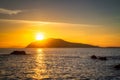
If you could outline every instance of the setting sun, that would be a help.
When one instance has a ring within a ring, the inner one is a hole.
[[[36,34],[36,40],[43,40],[44,39],[44,35],[39,33],[40,34]]]

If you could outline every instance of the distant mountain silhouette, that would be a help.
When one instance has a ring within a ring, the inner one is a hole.
[[[46,39],[41,41],[36,41],[29,44],[26,48],[95,48],[96,47],[97,49],[98,46],[89,45],[89,44],[76,43],[65,41],[61,39],[60,39],[48,38],[50,39]]]

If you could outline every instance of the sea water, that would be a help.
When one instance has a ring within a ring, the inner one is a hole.
[[[12,49],[8,48],[10,49],[0,49],[0,80],[120,80],[120,70],[116,70],[112,67],[115,65],[120,64],[120,48],[43,48],[45,49],[40,48],[36,48],[32,49],[33,48],[17,49]],[[97,60],[93,60],[89,57],[92,55],[101,56],[105,56],[109,59],[105,61]],[[15,50],[20,50],[18,51],[24,50],[29,55],[10,55],[11,52]]]

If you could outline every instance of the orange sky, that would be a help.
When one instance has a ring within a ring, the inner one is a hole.
[[[95,45],[106,47],[107,46],[120,46],[120,34],[115,33],[112,29],[104,27],[103,25],[99,25],[81,24],[75,24],[67,23],[49,22],[32,21],[18,20],[9,20],[3,19],[5,20],[0,20],[0,22],[6,24],[4,28],[2,29],[1,27],[0,42],[0,47],[24,47],[30,43],[36,40],[36,34],[39,33],[43,33],[45,38],[60,38],[71,42],[84,43]]]
[[[43,33],[46,39],[47,38],[59,38],[63,39],[67,41],[81,43],[90,44],[104,47],[109,46],[119,46],[120,48],[120,0],[109,0],[109,3],[108,0],[0,0],[0,48],[20,47],[24,47],[28,45],[30,43],[36,40],[36,34],[39,33]]]

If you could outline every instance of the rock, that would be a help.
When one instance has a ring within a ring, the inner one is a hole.
[[[117,70],[120,70],[120,64],[116,65],[113,67]]]
[[[13,52],[9,54],[13,55],[26,55],[26,52],[24,51],[13,51]]]
[[[97,59],[102,60],[107,60],[107,57],[100,57]]]
[[[97,59],[97,58],[94,54],[93,56],[92,54],[91,59]]]
[[[91,59],[96,59],[105,61],[106,59],[107,61],[107,57],[103,57],[99,56],[98,57],[94,55],[93,56],[92,54]]]

